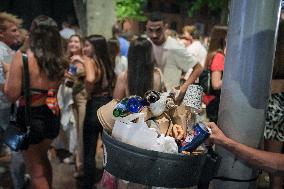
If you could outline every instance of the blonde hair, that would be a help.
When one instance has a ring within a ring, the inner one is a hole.
[[[12,14],[5,12],[0,12],[0,30],[6,30],[7,28],[7,24],[6,26],[5,22],[9,22],[14,24],[18,26],[16,27],[20,27],[21,26],[23,21],[16,16]]]
[[[197,29],[195,26],[191,25],[187,25],[185,26],[184,26],[182,30],[184,32],[182,33],[188,32],[190,34],[194,33],[193,32],[197,30]]]
[[[173,38],[178,38],[178,35],[176,31],[171,29],[166,29],[164,33],[167,38],[169,36]]]

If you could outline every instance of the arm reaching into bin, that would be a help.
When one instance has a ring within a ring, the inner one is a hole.
[[[247,162],[252,165],[260,168],[270,173],[280,175],[284,175],[284,154],[269,152],[260,150],[250,147],[247,146],[237,142],[229,138],[219,129],[215,123],[211,122],[206,124],[212,131],[212,133],[210,137],[210,141],[211,141],[217,145],[220,145],[234,154],[239,158]]]

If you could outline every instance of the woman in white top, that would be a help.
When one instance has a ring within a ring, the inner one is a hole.
[[[127,58],[126,56],[120,55],[120,47],[119,42],[117,38],[110,38],[108,41],[108,50],[112,65],[113,65],[114,69],[114,71],[117,77],[120,73],[121,73],[127,70],[128,65]]]

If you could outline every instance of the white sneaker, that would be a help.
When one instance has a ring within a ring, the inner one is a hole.
[[[63,161],[64,163],[69,164],[73,164],[75,161],[74,156],[69,156],[71,157],[64,158]]]

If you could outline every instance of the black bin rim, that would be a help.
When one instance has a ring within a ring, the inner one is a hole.
[[[110,136],[106,131],[103,131],[102,139],[104,144],[104,163],[105,169],[116,177],[132,182],[150,186],[165,187],[172,188],[170,187],[180,188],[193,186],[198,184],[206,157],[206,153],[195,155],[188,155],[179,153],[175,154],[167,153],[144,149],[119,141]],[[141,164],[142,168],[141,174],[137,168],[139,163]],[[143,169],[145,165],[147,168]],[[141,162],[137,161],[141,159]],[[162,170],[162,172],[158,170]]]
[[[202,153],[195,155],[190,154],[190,155],[185,154],[181,153],[168,153],[162,152],[146,149],[140,148],[133,145],[122,142],[112,137],[105,131],[103,131],[102,139],[104,143],[105,142],[112,140],[111,141],[113,145],[122,146],[126,149],[132,151],[139,152],[137,153],[142,153],[146,155],[152,155],[153,153],[157,153],[157,156],[161,158],[173,159],[176,160],[177,158],[181,160],[189,160],[193,157],[198,156],[206,156],[206,153]]]

